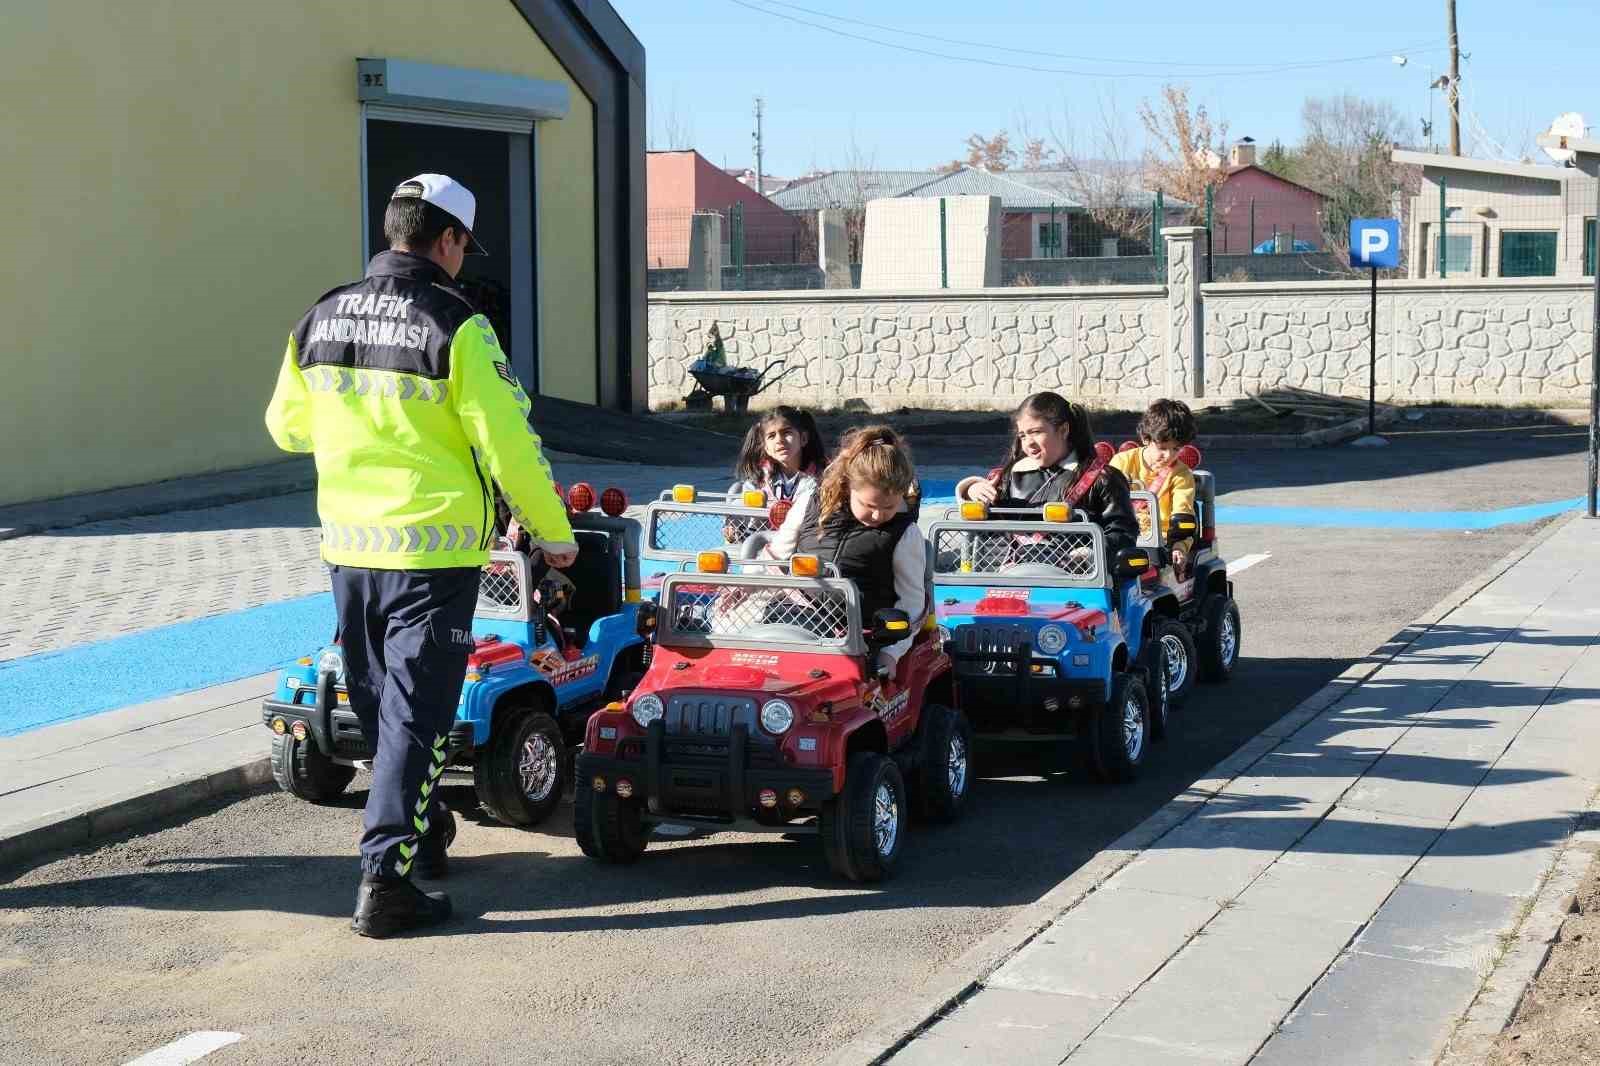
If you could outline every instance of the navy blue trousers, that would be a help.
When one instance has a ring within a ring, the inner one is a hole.
[[[436,788],[445,764],[448,735],[456,714],[472,640],[471,621],[475,610],[480,569],[460,568],[420,571],[390,571],[332,565],[331,572],[350,703],[375,754],[360,849],[363,873],[408,876],[421,835],[426,835],[437,798]]]

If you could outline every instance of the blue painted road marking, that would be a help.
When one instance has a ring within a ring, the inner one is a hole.
[[[1220,526],[1239,525],[1295,526],[1313,528],[1451,530],[1479,530],[1538,520],[1574,510],[1584,503],[1582,496],[1565,500],[1519,506],[1484,512],[1460,511],[1413,512],[1305,507],[1263,507],[1218,505],[1217,520]]]
[[[0,736],[10,736],[45,725],[62,722],[264,673],[317,650],[332,637],[334,622],[332,595],[325,593],[199,620],[180,623],[102,642],[0,662]]]

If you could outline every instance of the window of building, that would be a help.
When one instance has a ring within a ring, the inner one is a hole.
[[[1470,272],[1472,265],[1472,237],[1468,235],[1459,235],[1451,234],[1434,240],[1435,264],[1443,263],[1443,271],[1446,276],[1465,275]]]
[[[1038,245],[1042,255],[1049,257],[1059,256],[1062,245],[1062,231],[1060,222],[1038,223]]]
[[[1556,276],[1558,233],[1554,230],[1536,231],[1503,231],[1500,236],[1500,259],[1499,274],[1503,277],[1523,277]]]

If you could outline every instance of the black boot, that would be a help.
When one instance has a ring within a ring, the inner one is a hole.
[[[363,936],[382,939],[399,932],[440,924],[451,916],[452,909],[449,897],[443,892],[424,893],[406,877],[363,875],[358,894],[357,905],[351,924],[353,930]]]
[[[448,872],[447,849],[456,837],[457,825],[453,815],[441,805],[437,813],[430,821],[430,832],[421,839],[413,866],[414,875],[422,879],[435,880],[446,878]]]

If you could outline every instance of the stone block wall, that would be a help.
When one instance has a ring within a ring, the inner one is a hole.
[[[648,314],[651,408],[678,403],[694,388],[686,367],[702,354],[711,322],[718,322],[730,363],[761,368],[780,357],[797,369],[757,401],[836,406],[858,400],[877,410],[903,406],[1009,408],[1030,392],[1048,388],[1077,398],[1154,397],[1168,392],[1163,360],[1167,312],[1164,288],[1128,286],[1115,289],[983,290],[896,296],[855,293],[792,293],[652,294]]]
[[[1376,379],[1378,396],[1386,399],[1574,403],[1587,399],[1593,289],[1587,284],[1541,281],[1385,282],[1379,289]],[[1370,290],[1365,282],[1334,282],[1309,285],[1213,285],[1202,287],[1206,322],[1204,346],[1206,396],[1238,396],[1285,385],[1354,396],[1365,395],[1368,387]]]

